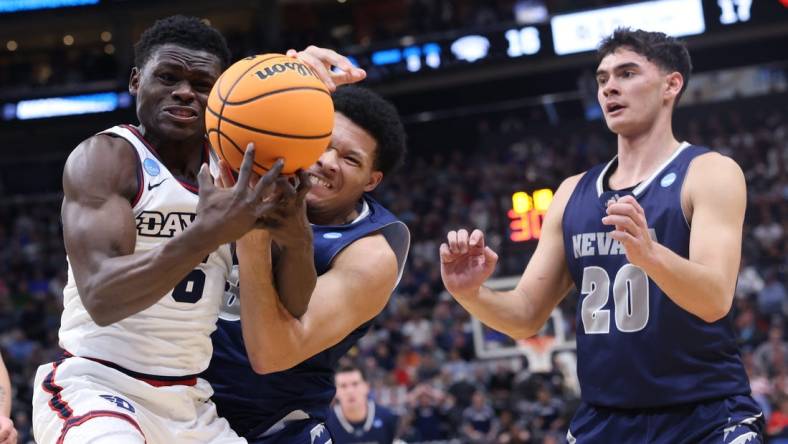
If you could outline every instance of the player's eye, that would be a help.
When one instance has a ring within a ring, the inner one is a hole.
[[[626,78],[630,78],[634,76],[636,74],[632,71],[625,71],[622,76],[622,77]]]
[[[159,79],[165,83],[173,83],[177,80],[176,79],[173,75],[166,73],[162,73],[158,75]]]

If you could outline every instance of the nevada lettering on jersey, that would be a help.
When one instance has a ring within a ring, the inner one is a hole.
[[[196,214],[187,212],[173,212],[165,214],[155,211],[143,211],[137,217],[137,230],[139,235],[151,237],[172,237],[180,233],[184,230],[194,221]]]
[[[623,255],[625,252],[623,245],[618,241],[612,238],[612,231],[607,232],[597,232],[583,233],[572,235],[573,252],[575,259],[588,256]],[[657,237],[654,229],[650,227],[649,231],[651,239],[657,242]]]

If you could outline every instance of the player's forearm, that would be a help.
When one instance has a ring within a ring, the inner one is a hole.
[[[735,280],[726,276],[717,269],[685,259],[662,245],[657,244],[654,260],[643,267],[647,274],[671,300],[685,310],[709,323],[714,322],[728,314],[732,304]]]
[[[464,295],[455,295],[455,299],[470,313],[479,319],[482,323],[515,339],[527,338],[537,333],[541,328],[534,316],[532,316],[523,296],[515,290],[504,292],[494,291],[482,285],[477,293]]]
[[[216,246],[205,241],[204,234],[198,229],[188,229],[181,234],[153,249],[144,252],[110,258],[102,261],[98,269],[83,281],[77,280],[79,291],[86,308],[93,319],[98,325],[105,326],[124,319],[153,305],[187,276],[189,272],[215,250]]]
[[[314,264],[313,245],[311,236],[299,245],[286,245],[280,251],[279,259],[274,269],[275,281],[275,286],[282,304],[294,317],[301,317],[306,311],[317,281],[317,277]]]
[[[277,290],[274,285],[271,268],[270,243],[260,242],[253,244],[244,240],[239,241],[237,251],[238,256],[241,299],[241,323],[244,342],[250,362],[255,372],[263,374],[281,370],[291,367],[287,356],[299,347],[302,327],[301,322],[292,316],[281,304]]]

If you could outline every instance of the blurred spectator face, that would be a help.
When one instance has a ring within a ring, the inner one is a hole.
[[[484,407],[485,403],[485,398],[483,393],[479,391],[477,391],[473,393],[472,398],[472,406],[476,409],[480,409]]]
[[[612,132],[624,136],[643,132],[650,126],[663,108],[672,106],[672,102],[666,102],[665,85],[671,73],[666,73],[644,56],[626,48],[620,48],[602,59],[597,69],[598,99],[608,126]]]
[[[173,44],[164,44],[155,49],[144,65],[133,69],[129,86],[130,93],[136,97],[138,118],[146,130],[146,134],[153,135],[154,140],[181,141],[203,137],[205,133],[205,111],[209,94],[213,85],[221,73],[221,62],[217,56],[209,52],[189,49]]]
[[[362,375],[358,370],[347,372],[340,372],[335,375],[336,389],[336,397],[341,407],[345,409],[357,408],[362,405],[366,404],[369,392],[369,384],[363,379]]]

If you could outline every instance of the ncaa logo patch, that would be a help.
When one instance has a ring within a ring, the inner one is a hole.
[[[143,162],[143,167],[148,174],[152,176],[158,176],[160,173],[160,168],[157,162],[150,158],[146,158]]]
[[[330,232],[323,234],[323,238],[326,239],[338,239],[342,237],[342,234],[337,232]]]
[[[663,177],[660,182],[660,185],[664,188],[668,187],[674,183],[677,177],[675,173],[671,172]]]

